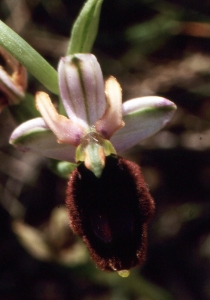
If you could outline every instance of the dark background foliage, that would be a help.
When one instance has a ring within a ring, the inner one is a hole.
[[[117,77],[122,86],[124,100],[134,97],[154,94],[167,97],[178,105],[178,109],[172,122],[159,133],[130,150],[126,155],[140,164],[156,204],[156,213],[149,230],[148,258],[143,267],[132,271],[130,276],[126,279],[116,274],[106,274],[95,268],[81,242],[72,233],[69,228],[64,206],[66,180],[59,178],[49,170],[49,160],[32,155],[19,153],[8,144],[8,137],[15,127],[15,123],[8,110],[4,110],[0,116],[0,238],[0,300],[15,299],[53,300],[62,299],[143,299],[208,300],[210,296],[210,122],[210,2],[206,0],[167,0],[104,0],[102,9],[99,33],[93,51],[100,61],[105,77],[111,74]],[[83,4],[82,0],[23,0],[19,1],[3,0],[0,4],[0,17],[52,63],[56,67],[60,56],[65,55],[70,29]],[[29,75],[29,92],[33,93],[43,87]]]

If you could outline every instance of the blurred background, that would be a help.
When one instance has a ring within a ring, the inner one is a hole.
[[[64,203],[67,180],[58,177],[49,168],[50,160],[28,153],[22,154],[8,144],[8,139],[16,124],[9,110],[5,109],[0,116],[0,300],[61,300],[71,299],[80,300],[205,300],[210,299],[210,0],[184,0],[103,0],[99,32],[93,51],[101,64],[105,76],[114,75],[122,85],[124,101],[138,96],[155,95],[164,96],[177,104],[178,109],[171,123],[160,132],[130,150],[124,155],[140,164],[146,180],[156,203],[156,211],[155,216],[149,227],[148,257],[146,263],[140,268],[133,269],[129,277],[123,278],[114,273],[105,273],[97,269],[90,260],[86,249],[80,239],[71,232]],[[70,29],[84,2],[80,0],[0,0],[0,18],[18,33],[56,68],[60,57],[65,55]],[[44,88],[29,73],[28,92],[33,93]]]

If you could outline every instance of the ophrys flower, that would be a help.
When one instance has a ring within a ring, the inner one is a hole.
[[[67,190],[67,206],[69,210],[70,220],[72,229],[82,237],[98,267],[104,270],[119,270],[128,269],[144,261],[147,241],[147,229],[148,223],[154,211],[154,202],[148,191],[139,167],[134,163],[122,158],[117,155],[160,130],[173,116],[176,106],[169,100],[156,96],[137,98],[122,103],[121,87],[115,78],[111,77],[104,83],[101,68],[93,54],[76,54],[61,59],[58,67],[60,94],[67,116],[59,114],[46,93],[40,92],[36,94],[36,106],[43,117],[27,121],[14,130],[10,140],[12,144],[24,151],[32,151],[49,157],[72,162],[76,160],[79,165],[71,174]]]

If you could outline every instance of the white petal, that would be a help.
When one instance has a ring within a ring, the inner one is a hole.
[[[57,113],[57,112],[49,97],[46,93],[42,92],[38,92],[36,95],[36,105],[42,116],[48,126],[54,133],[57,137],[59,143],[70,144],[75,146],[79,145],[81,137],[83,136],[84,130],[80,125],[74,122],[73,122],[64,116]]]
[[[125,123],[125,126],[117,131],[111,139],[113,145],[118,153],[124,151],[145,139],[150,136],[156,133],[168,123],[172,118],[176,109],[176,105],[172,102],[164,98],[153,96],[149,97],[145,97],[133,99],[123,103],[123,119]]]
[[[107,102],[108,106],[102,118],[96,122],[95,127],[98,133],[102,134],[102,136],[109,140],[112,135],[113,135],[115,131],[122,127],[124,124],[122,120],[122,95],[121,88],[119,84],[115,78],[111,76],[106,82],[106,89],[105,87],[107,98]]]
[[[59,82],[61,97],[67,114],[72,121],[80,123],[84,127],[88,128],[89,126],[94,125],[97,120],[101,118],[105,111],[106,107],[106,102],[104,90],[104,86],[103,77],[100,66],[95,56],[91,54],[76,54],[61,59],[59,65],[58,70],[59,78]]]
[[[56,137],[52,131],[46,128],[43,118],[37,118],[26,122],[17,127],[10,137],[10,143],[15,146],[20,150],[24,152],[30,151],[40,155],[60,160],[63,160],[71,162],[75,162],[75,147],[71,145],[61,144],[57,143]]]
[[[166,110],[171,109],[169,108],[176,109],[176,105],[174,103],[167,99],[162,97],[156,96],[147,96],[145,97],[135,98],[127,101],[123,103],[123,109],[122,107],[123,116],[127,115],[128,114],[135,113],[140,110],[145,110],[157,108],[161,107],[164,108],[165,106]]]
[[[5,88],[8,88],[10,92],[11,92],[17,96],[18,97],[23,98],[24,96],[24,92],[22,88],[15,83],[7,73],[8,72],[5,72],[1,67],[0,69],[0,79],[5,86]]]
[[[15,129],[11,135],[10,139],[10,143],[13,143],[13,140],[19,139],[20,137],[25,135],[27,132],[27,134],[32,132],[35,130],[36,132],[38,128],[40,131],[45,129],[49,129],[49,128],[44,121],[44,119],[40,117],[39,118],[35,118],[25,122],[20,125]]]

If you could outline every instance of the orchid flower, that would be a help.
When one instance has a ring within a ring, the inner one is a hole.
[[[43,92],[36,93],[36,105],[43,118],[35,118],[24,123],[15,129],[10,138],[10,143],[23,151],[31,151],[52,158],[65,161],[74,162],[76,156],[76,162],[84,161],[87,168],[91,169],[96,176],[100,177],[103,167],[96,168],[97,163],[103,166],[105,162],[105,156],[112,154],[121,153],[150,136],[156,133],[170,121],[176,108],[175,104],[167,99],[155,96],[138,98],[127,101],[122,104],[122,99],[121,88],[115,77],[110,77],[105,84],[105,88],[102,74],[100,66],[93,54],[78,54],[69,56],[61,58],[58,68],[60,93],[62,101],[68,117],[58,114],[48,95]]]
[[[37,108],[42,116],[25,122],[15,129],[10,138],[10,143],[23,151],[31,151],[55,159],[78,163],[78,167],[71,173],[68,185],[66,202],[69,212],[71,226],[74,232],[81,236],[89,249],[91,256],[101,270],[122,270],[130,268],[145,261],[147,238],[147,227],[154,211],[154,202],[143,179],[139,166],[119,156],[119,154],[148,137],[154,134],[170,121],[176,108],[175,104],[166,99],[156,96],[137,98],[122,103],[122,94],[120,85],[114,77],[110,77],[104,84],[101,68],[95,56],[91,54],[74,54],[61,59],[58,68],[60,94],[67,116],[59,114],[46,93],[38,92],[35,98]]]
[[[6,107],[9,105],[13,105],[18,104],[20,103],[21,99],[23,99],[25,95],[25,91],[27,83],[27,73],[25,67],[24,67],[8,52],[2,47],[0,47],[0,55],[2,62],[0,66],[0,112]]]

